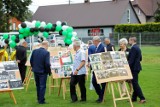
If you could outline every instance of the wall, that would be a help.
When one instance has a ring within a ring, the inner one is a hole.
[[[137,16],[138,14],[139,20],[140,18],[141,23],[146,23],[146,17],[144,13],[140,10],[141,12],[140,16],[138,13],[139,13],[139,6],[138,8],[137,6],[133,8],[135,9]]]

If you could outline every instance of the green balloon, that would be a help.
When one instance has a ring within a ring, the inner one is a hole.
[[[65,29],[62,33],[63,36],[67,36],[67,31]]]
[[[15,35],[12,35],[11,38],[12,41],[15,41],[16,37]]]
[[[68,45],[72,44],[72,41],[69,39],[67,39],[66,42]]]
[[[8,37],[8,34],[3,34],[3,39],[8,39],[9,35]]]
[[[67,38],[70,39],[72,38],[72,32],[70,32],[67,34]]]
[[[43,32],[43,36],[46,38],[48,38],[49,34],[47,32]]]
[[[39,28],[37,27],[40,27],[41,24],[40,21],[36,21],[35,26],[35,27]]]
[[[38,36],[38,33],[40,32],[34,32],[34,36]]]
[[[51,24],[53,23],[48,23],[46,27],[47,28],[51,29],[53,25]]]
[[[25,33],[30,33],[30,28],[25,28]]]
[[[58,32],[63,28],[61,27],[63,26],[60,25],[56,26],[56,31],[58,31]]]
[[[24,33],[25,31],[25,29],[24,28],[20,28],[19,31],[20,33]]]
[[[13,41],[12,40],[9,44],[11,48],[14,48],[16,45],[17,44]]]
[[[24,37],[21,33],[19,36],[19,39],[23,39]]]
[[[67,30],[68,34],[70,32],[73,32],[73,27],[68,27]]]

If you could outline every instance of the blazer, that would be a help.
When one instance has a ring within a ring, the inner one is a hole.
[[[115,46],[114,45],[110,43],[111,44],[106,45],[107,51],[113,51],[112,47],[113,47],[115,51]]]
[[[95,53],[96,47],[95,45],[91,45],[90,47],[89,45],[88,51],[88,55],[90,55]],[[88,58],[88,62],[90,62],[89,57]]]
[[[98,53],[105,52],[104,45],[101,43],[98,48],[95,49],[95,53]]]
[[[22,64],[25,65],[27,60],[27,51],[25,47],[21,46],[17,46],[16,49],[16,60],[20,60],[20,63],[18,64]]]
[[[130,68],[132,72],[140,72],[138,71],[142,70],[141,63],[139,63],[143,60],[142,59],[141,51],[137,44],[136,44],[132,46],[131,49],[129,53],[128,60]]]
[[[32,69],[33,72],[38,73],[46,73],[51,74],[50,63],[50,54],[47,50],[43,48],[38,48],[40,49],[35,49],[32,53],[30,61]]]

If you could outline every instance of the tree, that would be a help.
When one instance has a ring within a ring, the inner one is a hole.
[[[155,21],[156,22],[160,22],[160,3],[156,3],[158,4],[158,8],[156,12],[154,17]]]
[[[32,2],[31,0],[13,0],[15,1],[11,0],[2,0],[3,8],[4,11],[3,12],[4,14],[3,15],[6,20],[5,19],[5,23],[7,23],[6,26],[7,31],[9,31],[9,27],[10,25],[9,21],[12,17],[16,17],[18,20],[23,21],[28,17],[26,14],[29,10],[28,7]]]
[[[4,2],[0,1],[0,32],[2,32],[6,30],[5,27],[6,29],[6,25],[4,15],[3,3]]]

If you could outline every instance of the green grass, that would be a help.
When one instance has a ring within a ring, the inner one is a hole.
[[[18,90],[14,91],[14,94],[16,98],[18,104],[16,105],[14,105],[13,101],[12,101],[7,93],[0,94],[0,107],[42,107],[40,106],[47,107],[93,107],[98,107],[96,106],[103,107],[113,107],[112,95],[107,91],[106,98],[105,96],[106,101],[102,104],[98,104],[94,102],[97,98],[95,91],[93,91],[89,90],[89,79],[86,83],[87,89],[87,101],[86,103],[82,103],[78,102],[73,104],[71,102],[70,104],[70,99],[69,92],[66,96],[66,100],[63,100],[62,92],[61,94],[58,98],[57,94],[58,92],[57,90],[59,89],[55,89],[53,93],[53,90],[52,93],[49,97],[48,91],[48,87],[47,86],[46,98],[46,102],[48,102],[49,103],[45,105],[41,105],[37,104],[36,97],[36,91],[35,86],[33,81],[32,79],[27,93],[25,90]],[[146,98],[147,102],[147,103],[142,105],[137,103],[137,102],[132,104],[134,104],[134,107],[159,107],[160,105],[160,100],[159,102],[160,96],[160,47],[148,46],[144,46],[146,47],[142,47],[143,58],[142,65],[143,69],[140,74],[139,77],[140,85]],[[129,103],[125,100],[126,101],[118,101],[117,103],[117,107],[130,107]]]

